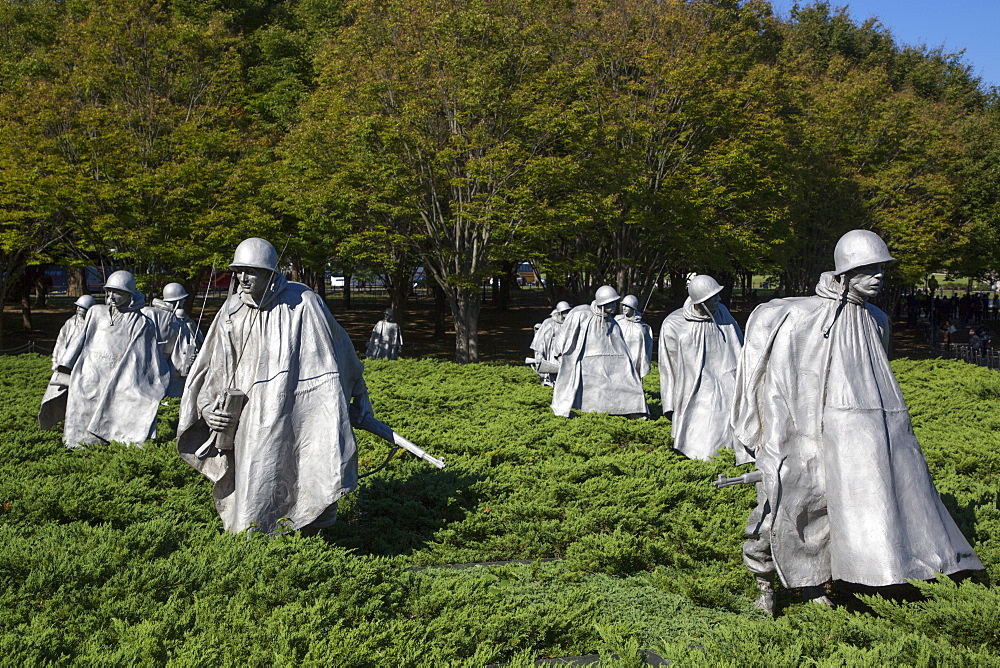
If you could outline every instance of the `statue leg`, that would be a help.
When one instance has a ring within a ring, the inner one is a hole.
[[[758,503],[749,518],[746,530],[747,539],[743,546],[743,560],[748,569],[754,576],[760,594],[753,607],[774,614],[774,584],[776,571],[771,550],[770,537],[773,516],[763,490],[762,483],[757,483]]]

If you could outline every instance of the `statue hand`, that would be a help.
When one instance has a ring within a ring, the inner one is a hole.
[[[225,413],[213,410],[205,410],[203,413],[203,418],[212,431],[221,432],[225,430],[232,422],[232,417]]]

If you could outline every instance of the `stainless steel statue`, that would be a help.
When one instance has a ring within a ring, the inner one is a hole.
[[[263,239],[251,238],[238,245],[232,265],[239,289],[227,299],[212,324],[189,375],[181,403],[177,445],[180,457],[215,483],[213,493],[217,509],[227,531],[294,529],[315,530],[335,522],[338,499],[357,485],[357,448],[349,414],[351,399],[358,423],[373,417],[361,363],[348,336],[319,297],[304,285],[288,281],[278,271],[278,256],[273,246]]]
[[[399,324],[395,322],[393,308],[386,308],[383,319],[377,323],[372,332],[366,350],[366,358],[371,359],[377,359],[398,360],[403,347],[403,340]]]
[[[595,299],[591,304],[578,306],[570,311],[555,339],[555,359],[559,366],[551,407],[556,415],[569,417],[572,410],[644,417],[648,412],[641,380],[627,347],[619,325],[614,317],[618,310],[619,294],[610,286],[602,286],[596,292]]]
[[[814,296],[773,300],[755,309],[748,322],[746,342],[739,362],[733,420],[735,436],[755,461],[759,473],[758,504],[749,521],[743,559],[763,592],[755,605],[772,610],[774,573],[789,588],[803,587],[805,599],[830,604],[821,587],[831,579],[878,587],[984,567],[939,498],[912,428],[904,400],[888,361],[889,324],[886,315],[867,301],[882,290],[883,264],[893,261],[884,242],[872,232],[856,229],[842,236],[835,249],[835,271],[822,274]]]
[[[70,343],[57,361],[60,371],[71,372],[65,411],[64,443],[69,447],[114,441],[140,444],[155,435],[156,413],[169,381],[169,371],[157,347],[157,328],[140,310],[144,302],[143,296],[136,290],[134,277],[129,271],[116,271],[109,276],[105,284],[106,306],[90,307],[82,330]]]
[[[538,375],[543,385],[552,386],[556,372],[552,370],[555,365],[553,361],[556,336],[566,317],[572,308],[568,302],[560,301],[551,312],[549,317],[535,326],[535,332],[530,347],[535,355],[527,361]],[[542,369],[543,365],[546,370]]]
[[[671,429],[675,448],[690,458],[707,460],[723,448],[734,449],[733,431],[728,418],[733,403],[737,362],[743,342],[743,333],[726,307],[720,303],[719,294],[724,287],[708,275],[696,275],[688,283],[688,296],[683,307],[674,311],[665,318],[661,327],[659,342],[659,371],[663,414],[673,412]],[[740,447],[737,451],[738,464],[748,461]]]
[[[652,328],[642,320],[642,314],[639,310],[638,297],[630,294],[621,301],[621,313],[615,317],[621,329],[632,359],[640,378],[645,377],[649,373],[651,366],[653,342]]]
[[[40,429],[49,430],[64,418],[68,388],[70,379],[69,374],[59,369],[59,360],[64,357],[66,351],[71,341],[83,331],[85,321],[88,310],[96,303],[94,298],[90,295],[83,295],[74,302],[75,314],[63,325],[58,334],[52,354],[52,375],[42,400],[38,418]]]
[[[160,341],[160,349],[170,367],[170,382],[166,396],[180,397],[189,371],[203,339],[195,324],[180,307],[189,294],[180,283],[175,282],[164,285],[161,298],[153,299],[152,306],[143,309],[157,324]]]

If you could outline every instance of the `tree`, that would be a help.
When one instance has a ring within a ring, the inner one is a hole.
[[[419,252],[422,262],[445,291],[455,321],[457,362],[478,361],[479,283],[491,270],[490,261],[495,251],[523,235],[540,208],[528,177],[546,163],[556,140],[556,132],[545,127],[546,115],[553,116],[559,102],[544,85],[552,63],[546,45],[552,34],[549,23],[552,6],[541,2],[378,2],[358,0],[344,6],[350,20],[323,55],[317,90],[306,106],[303,122],[332,129],[321,145],[340,156],[342,171],[366,165],[373,171],[346,177],[366,211],[390,204],[388,192],[397,192],[397,205],[407,209],[394,220],[420,220]],[[391,175],[388,185],[373,181],[383,174]]]

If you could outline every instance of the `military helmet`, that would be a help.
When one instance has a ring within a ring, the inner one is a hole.
[[[896,260],[890,254],[886,244],[877,234],[868,230],[857,229],[848,232],[839,239],[834,250],[835,272],[838,276],[856,268],[868,265],[892,262]]]
[[[171,282],[164,286],[162,292],[163,301],[172,302],[180,301],[188,297],[188,294],[183,286],[179,283],[175,282]]]
[[[114,271],[107,279],[104,286],[105,290],[112,289],[128,292],[134,296],[136,293],[136,284],[134,275],[130,272],[125,270]]]
[[[704,302],[721,292],[724,288],[711,276],[698,274],[692,277],[688,283],[688,293],[692,303],[699,304]]]
[[[558,312],[563,313],[570,311],[572,308],[568,302],[564,301],[561,301],[556,304],[554,311]]]
[[[96,302],[94,297],[88,294],[86,294],[78,298],[74,303],[77,306],[86,309],[88,309],[95,305]]]
[[[625,296],[622,300],[622,306],[629,306],[638,312],[639,306],[638,298],[634,295],[630,294]]]
[[[596,290],[595,297],[596,306],[602,306],[620,300],[620,296],[614,288],[605,284]]]
[[[237,268],[258,268],[276,272],[278,259],[275,247],[269,242],[263,239],[254,237],[242,241],[235,250],[233,262],[228,266],[232,269]]]

